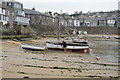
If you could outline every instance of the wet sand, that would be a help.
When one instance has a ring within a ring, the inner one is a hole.
[[[3,40],[2,43],[2,51],[3,55],[1,57],[3,58],[2,63],[2,77],[5,78],[22,78],[26,76],[27,76],[30,78],[81,78],[86,77],[90,78],[95,77],[118,77],[118,63],[117,61],[118,57],[117,53],[118,49],[117,42],[119,42],[115,39],[111,39],[93,38],[89,38],[89,43],[91,50],[91,54],[80,53],[76,53],[59,51],[48,50],[44,51],[35,51],[23,50],[20,46],[21,42],[22,43],[24,42],[17,41],[7,40]],[[47,40],[54,40],[54,38],[41,38],[41,39],[25,41],[24,43],[34,44],[37,45],[46,45],[43,43]],[[96,59],[97,55],[98,57],[102,57],[101,58],[98,62]],[[110,57],[115,57],[115,59],[112,59],[111,61]],[[103,56],[108,56],[108,58],[107,58]]]

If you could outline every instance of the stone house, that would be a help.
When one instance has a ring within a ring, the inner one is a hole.
[[[97,26],[101,27],[106,26],[107,26],[107,19],[104,17],[97,17]]]
[[[37,24],[44,25],[54,25],[54,22],[53,24],[54,20],[53,21],[54,18],[52,16],[47,13],[43,13],[35,10],[35,8],[31,9],[25,9],[24,8],[25,16],[30,19],[30,26]]]
[[[74,22],[72,21],[74,21],[72,17],[70,15],[63,13],[62,15],[61,13],[60,23],[61,25],[67,27],[65,26],[73,27],[74,26]]]

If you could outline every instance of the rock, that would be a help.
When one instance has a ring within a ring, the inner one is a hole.
[[[22,78],[29,79],[29,77],[27,76],[25,76]]]

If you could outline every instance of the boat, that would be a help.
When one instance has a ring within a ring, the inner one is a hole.
[[[41,51],[43,51],[47,48],[44,46],[35,46],[27,44],[21,44],[21,46],[23,49],[32,50]]]
[[[103,35],[102,38],[106,39],[110,39],[110,36],[106,35]]]
[[[54,50],[59,50],[64,51],[64,49],[66,49],[66,51],[75,52],[88,53],[90,52],[89,45],[85,44],[79,44],[81,43],[77,44],[79,43],[66,43],[67,47],[65,48],[61,45],[63,43],[59,42],[48,42],[47,40],[46,45],[47,49]]]
[[[116,39],[120,39],[120,37],[113,37]]]
[[[73,43],[77,43],[88,44],[88,40],[82,39],[73,39]]]

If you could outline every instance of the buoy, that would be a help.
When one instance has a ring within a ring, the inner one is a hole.
[[[16,44],[14,41],[13,44]]]
[[[100,57],[96,57],[96,59],[97,61],[101,59]]]

